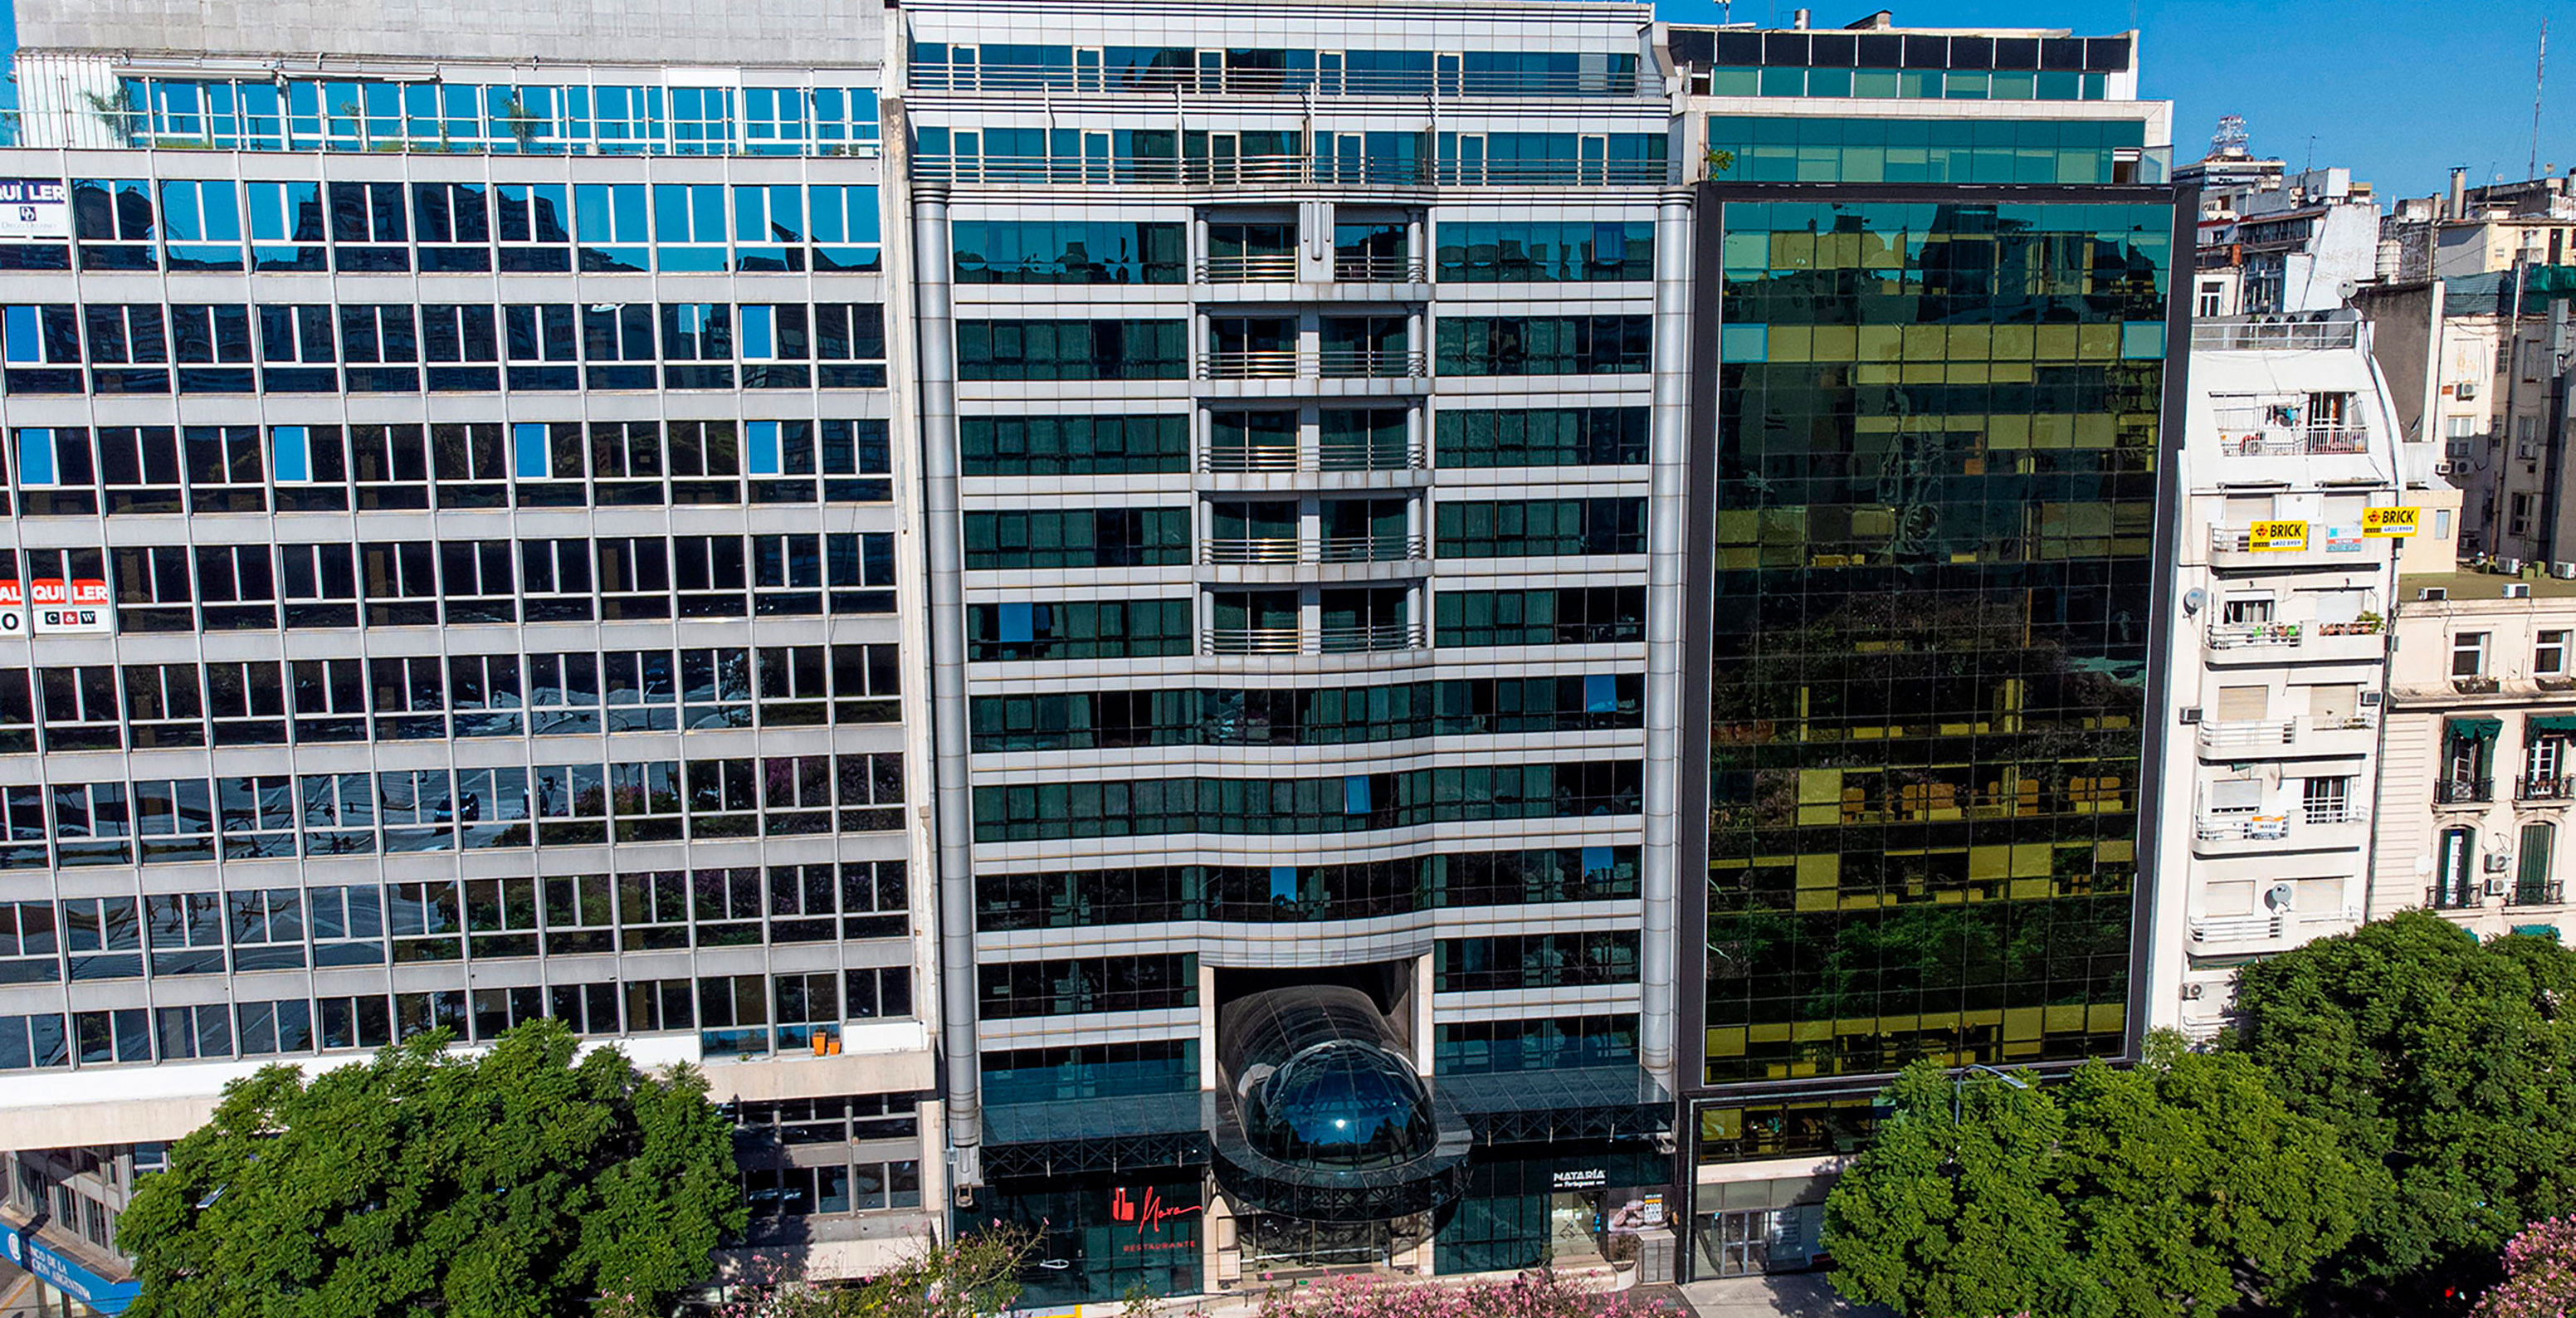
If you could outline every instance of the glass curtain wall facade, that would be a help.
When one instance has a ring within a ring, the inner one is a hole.
[[[43,78],[104,86],[95,118],[31,114],[23,147],[0,162],[28,204],[0,244],[0,791],[8,834],[0,846],[0,1070],[28,1103],[83,1103],[95,1149],[16,1151],[20,1198],[112,1232],[129,1175],[189,1127],[134,1091],[211,1101],[243,1063],[346,1060],[432,1029],[472,1043],[544,1016],[651,1063],[699,1062],[740,1123],[752,1243],[907,1233],[941,1194],[916,1113],[930,1079],[925,911],[914,829],[925,662],[897,541],[914,513],[911,460],[894,445],[873,66],[797,73],[792,88],[668,88],[657,65],[617,75],[655,83],[639,102],[698,114],[608,146],[514,117],[471,129],[477,109],[572,103],[466,62],[425,83],[348,85],[362,120],[310,122],[317,83],[258,84],[114,77],[111,57],[54,51]],[[432,146],[376,93],[462,114]]]
[[[939,880],[973,931],[948,960],[951,1138],[981,1177],[958,1222],[1041,1222],[1064,1268],[1033,1276],[1030,1302],[1105,1302],[1128,1291],[1209,1292],[1276,1267],[1520,1268],[1593,1239],[1566,1186],[1661,1184],[1653,1142],[1670,1102],[1641,1072],[1648,562],[1652,452],[1679,453],[1680,408],[1657,409],[1655,279],[1688,254],[1686,213],[1666,190],[1671,119],[1628,6],[1507,6],[1474,32],[1429,5],[1341,6],[1285,20],[1221,5],[1161,29],[1171,48],[1145,51],[1120,11],[1003,3],[907,5],[916,247],[953,315],[958,619],[968,755],[940,798],[968,809]],[[1269,1139],[1277,1094],[1225,1079],[1254,1002],[1330,994],[1372,1045],[1370,1065],[1322,1069],[1299,1082],[1298,1107],[1350,1112],[1420,1084],[1419,1156],[1359,1166]],[[1239,49],[1251,30],[1278,32],[1277,49]],[[932,608],[943,598],[933,516]],[[946,406],[926,370],[926,412]]]
[[[1705,948],[1704,989],[1686,1009],[1699,1049],[1688,1149],[1699,1174],[1688,1269],[1703,1278],[1799,1264],[1815,1252],[1816,1166],[1867,1141],[1872,1091],[1913,1059],[2010,1067],[2126,1055],[2143,1025],[2134,983],[2141,905],[2141,822],[2153,810],[2151,697],[2163,489],[2175,196],[2137,151],[2161,126],[2132,118],[1901,120],[1782,118],[1775,102],[1709,117],[1710,180],[1699,192],[1698,360],[1715,364],[1694,395],[1695,576],[1690,707],[1706,709]]]

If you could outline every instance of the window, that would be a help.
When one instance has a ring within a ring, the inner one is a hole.
[[[562,272],[570,269],[570,213],[566,184],[500,183],[493,185],[494,233],[499,243],[498,260],[500,270],[518,272]]]
[[[319,184],[312,182],[253,182],[246,184],[254,269],[265,272],[317,272],[325,269],[326,222]]]
[[[763,975],[701,977],[698,981],[698,1009],[702,1048],[709,1056],[766,1054],[769,1050],[768,1019],[768,986]]]
[[[147,271],[158,268],[156,244],[156,211],[151,184],[142,180],[114,180],[74,179],[71,199],[75,233],[82,269]]]
[[[545,955],[550,956],[615,952],[615,880],[605,873],[574,876],[553,876],[540,880]]]
[[[460,843],[466,850],[531,846],[533,840],[528,772],[524,767],[511,766],[491,768],[462,768],[457,771],[456,817],[460,826]]]
[[[357,547],[367,603],[366,621],[369,626],[436,626],[439,620],[435,544],[429,541],[369,542]]]
[[[2358,818],[2353,793],[2353,779],[2347,776],[2304,779],[2302,798],[2304,821],[2309,824],[2330,824],[2352,822]]]
[[[955,279],[959,284],[1176,284],[1184,281],[1184,226],[1167,223],[1041,221],[964,221],[954,225]],[[1292,271],[1295,255],[1292,247],[1284,257]]]
[[[212,892],[149,895],[145,900],[145,916],[151,968],[154,976],[225,973],[224,908],[220,894]]]
[[[2559,885],[2553,882],[2555,827],[2547,822],[2530,822],[2520,829],[2515,887],[2510,900],[2515,905],[2554,904],[2560,900]]]
[[[907,863],[901,860],[843,862],[840,866],[841,907],[844,913],[841,937],[852,940],[902,937],[910,931]]]
[[[7,389],[14,394],[77,394],[83,391],[80,318],[78,308],[67,304],[19,305],[0,306],[0,355],[5,355]]]
[[[1442,317],[1437,330],[1437,369],[1440,374],[1466,376],[1522,376],[1556,374],[1635,374],[1650,370],[1651,317],[1640,315],[1602,315],[1575,317]]]
[[[88,432],[80,429],[20,429],[12,432],[22,511],[30,515],[94,515],[99,511],[96,470]]]
[[[83,1065],[122,1063],[147,1063],[153,1060],[147,1010],[140,1008],[115,1010],[75,1012],[73,1018],[78,1060]]]
[[[483,623],[513,623],[518,621],[514,566],[516,546],[509,540],[470,541],[444,540],[438,543],[444,622],[450,626]]]
[[[2510,496],[2510,510],[2507,534],[2515,536],[2526,536],[2530,534],[2534,507],[2534,496],[2527,493],[2515,493]],[[2523,457],[2534,456],[2526,448]]]
[[[729,389],[734,387],[734,337],[731,305],[723,303],[666,303],[661,306],[662,355],[666,363],[663,384],[667,389]]]
[[[678,690],[674,658],[670,651],[613,651],[601,656],[609,732],[670,731],[678,727]]]
[[[285,696],[280,665],[273,662],[216,661],[204,666],[205,706],[210,717],[214,746],[281,745],[286,743]]]
[[[199,513],[267,511],[267,482],[258,428],[251,426],[188,426],[181,431],[182,452],[190,495],[189,511]]]
[[[185,632],[196,630],[195,594],[190,572],[191,553],[185,546],[120,546],[111,551],[117,595],[117,629],[121,632]]]
[[[1644,553],[1646,507],[1643,499],[1606,498],[1481,502],[1440,502],[1435,509],[1435,535],[1438,557],[1453,558],[1628,554]]]
[[[280,545],[280,592],[284,601],[282,612],[286,628],[355,628],[358,624],[357,600],[358,592],[354,546],[344,544]]]
[[[230,860],[291,858],[297,854],[297,800],[292,779],[279,775],[223,778],[217,781],[217,818],[225,857]]]
[[[498,335],[493,307],[480,304],[425,304],[419,308],[421,359],[427,363],[426,386],[430,391],[494,391],[500,387]],[[424,259],[434,253],[424,252]]]
[[[1454,221],[1440,224],[1437,277],[1441,282],[1506,282],[1639,281],[1652,279],[1654,227],[1651,221],[1605,220],[1494,222]]]
[[[63,976],[58,956],[62,949],[56,919],[56,909],[51,901],[0,902],[0,984],[57,983]]]
[[[2205,281],[2199,284],[2196,302],[2195,316],[2205,318],[2216,317],[2222,315],[2224,287],[2222,283]]]
[[[500,879],[468,879],[464,884],[464,899],[471,954],[475,957],[532,957],[538,955],[538,881],[532,878]]]
[[[456,849],[456,779],[446,769],[391,769],[376,775],[376,814],[384,827],[385,849],[388,853],[406,851],[452,851]]]
[[[126,715],[134,748],[192,747],[205,745],[206,732],[200,675],[195,664],[139,664],[122,668]]]
[[[911,969],[907,965],[869,969],[850,969],[844,975],[844,1004],[846,1015],[852,1020],[909,1018],[914,1014]]]
[[[397,963],[458,959],[462,953],[458,937],[461,926],[458,885],[454,880],[386,884],[386,913],[388,930],[393,938],[393,959]]]
[[[626,872],[616,876],[618,919],[625,951],[689,948],[689,875],[683,871]],[[684,1012],[679,1023],[666,1028],[687,1028],[687,1016]],[[630,997],[628,1015],[631,1023],[637,1019]]]
[[[137,902],[132,898],[67,898],[60,903],[64,947],[68,955],[69,978],[76,980],[138,977],[142,974],[140,928]]]
[[[298,779],[298,799],[302,810],[299,827],[306,855],[370,854],[376,850],[375,782],[367,773],[301,774]]]
[[[608,784],[603,766],[596,764],[538,765],[531,771],[540,845],[595,845],[607,842]]]
[[[677,840],[682,836],[685,816],[678,761],[649,761],[611,766],[611,793],[617,818],[616,833],[620,842]]]
[[[511,654],[492,655],[452,655],[448,660],[449,705],[455,712],[452,735],[458,738],[522,735],[524,729],[522,712],[524,705],[519,655]]]
[[[423,273],[482,273],[490,270],[492,230],[484,183],[415,182],[411,186],[416,239],[420,246],[420,268]]]
[[[1176,414],[1121,416],[970,416],[959,419],[962,473],[971,476],[1044,476],[1134,473],[1173,473],[1187,470],[1189,458],[1188,417]],[[1295,460],[1293,414],[1288,429],[1289,461]]]
[[[419,740],[445,740],[448,736],[443,663],[435,656],[377,658],[366,661],[369,671],[374,713],[374,737],[380,741]],[[297,661],[299,665],[308,663],[349,661]]]
[[[504,340],[508,363],[507,387],[515,391],[572,390],[579,386],[578,367],[580,337],[573,306],[566,304],[516,304],[503,307]]]
[[[342,360],[351,367],[346,374],[346,387],[351,393],[417,392],[420,388],[418,331],[414,307],[408,304],[344,305],[339,308]]]
[[[840,810],[839,829],[846,832],[899,830],[903,825],[900,807],[905,798],[903,756],[899,753],[843,754],[835,757]]]
[[[624,985],[624,1012],[627,1030],[632,1033],[689,1030],[695,1025],[695,985],[688,979],[629,981]]]
[[[178,304],[170,307],[170,322],[175,361],[181,364],[177,374],[180,393],[249,393],[254,391],[252,334],[248,307],[241,305]]]
[[[1005,604],[969,604],[967,611],[969,661],[1169,657],[1191,653],[1193,600],[1180,598]]]
[[[366,739],[366,661],[358,659],[298,659],[288,663],[294,734],[296,742],[352,742]]]
[[[2485,676],[2487,660],[2488,632],[2456,633],[2452,646],[2451,673],[2454,678]]]
[[[2535,676],[2556,676],[2566,674],[2567,668],[2569,630],[2538,630],[2536,637],[2532,671]]]
[[[315,1004],[322,1049],[380,1048],[394,1041],[391,1001],[381,994],[358,997],[325,997],[317,999]]]
[[[1187,372],[1186,327],[1183,321],[966,320],[957,323],[960,378],[968,381],[1179,379]]]
[[[758,834],[758,774],[755,761],[747,759],[692,759],[685,763],[690,837],[696,838],[748,837]]]
[[[341,378],[333,366],[338,360],[333,307],[328,305],[261,305],[259,309],[263,387],[270,392],[305,393],[338,392]],[[279,479],[298,479],[282,463],[278,469]]]
[[[244,1057],[311,1052],[314,1047],[312,1004],[302,998],[276,1001],[240,1002],[235,1005],[240,1053]]]
[[[305,964],[305,893],[295,888],[233,891],[224,895],[232,947],[232,969],[236,972],[303,968]],[[318,916],[326,899],[338,903],[349,889],[325,888],[315,893],[315,908]]]
[[[841,974],[827,971],[816,973],[786,973],[773,977],[773,999],[776,1046],[782,1050],[811,1050],[820,1054],[839,1038],[841,1014]]]
[[[282,511],[346,511],[349,507],[348,449],[338,426],[278,426],[270,430],[271,463],[277,490],[277,507]]]
[[[519,541],[523,612],[525,622],[588,621],[594,616],[592,544],[583,539],[532,539]]]
[[[108,665],[38,669],[37,690],[46,752],[120,749],[122,733],[116,670]]]

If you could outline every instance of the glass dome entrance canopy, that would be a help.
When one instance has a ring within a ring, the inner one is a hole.
[[[1220,1020],[1220,1058],[1223,1077],[1214,1142],[1219,1180],[1232,1195],[1263,1211],[1319,1221],[1379,1220],[1425,1211],[1455,1199],[1461,1191],[1469,1137],[1464,1124],[1409,1065],[1368,996],[1350,987],[1301,986],[1256,994],[1228,1006]]]

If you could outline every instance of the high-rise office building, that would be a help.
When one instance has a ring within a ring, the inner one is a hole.
[[[1669,44],[1691,79],[1688,130],[1702,138],[1695,301],[1692,545],[1687,705],[1707,714],[1708,826],[1685,830],[1684,871],[1707,937],[1685,940],[1684,1009],[1703,1050],[1689,1075],[1692,1268],[1701,1276],[1756,1271],[1811,1255],[1829,1165],[1866,1138],[1873,1092],[1908,1061],[2048,1067],[2131,1052],[2141,1027],[2142,821],[2154,819],[2165,542],[2158,510],[2179,406],[2173,255],[2189,252],[2192,216],[2165,182],[2166,106],[2136,100],[2133,36],[1899,29],[1884,14],[1843,31],[1674,31]]]
[[[9,220],[0,236],[0,406],[8,470],[0,644],[0,1147],[13,1151],[10,1212],[49,1220],[30,1240],[113,1288],[115,1209],[161,1148],[203,1119],[223,1082],[279,1059],[320,1067],[435,1026],[475,1041],[538,1015],[625,1045],[640,1062],[696,1061],[741,1121],[755,1240],[808,1240],[818,1274],[866,1271],[942,1198],[916,1106],[934,1070],[920,1011],[929,919],[912,821],[927,791],[917,573],[907,573],[913,456],[894,440],[877,110],[881,33],[871,5],[820,31],[788,4],[737,4],[714,26],[677,7],[620,9],[617,23],[542,6],[357,7],[243,4],[189,10],[88,2],[20,6],[18,145],[0,153]]]
[[[1202,6],[937,1],[905,7],[901,107],[909,142],[937,685],[947,1129],[974,1218],[1013,1217],[1045,1230],[1045,1301],[1216,1289],[1276,1268],[1380,1264],[1449,1274],[1592,1256],[1603,1193],[1668,1183],[1670,1016],[1670,845],[1648,812],[1677,747],[1676,636],[1680,525],[1648,505],[1679,495],[1690,227],[1670,148],[1671,106],[1647,9],[1613,4]]]

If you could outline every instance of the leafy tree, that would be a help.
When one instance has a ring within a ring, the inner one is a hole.
[[[2429,1306],[2446,1283],[2479,1271],[2521,1223],[2576,1208],[2576,1011],[2576,955],[2548,940],[2511,936],[2482,945],[2431,913],[2407,912],[2247,967],[2240,973],[2234,1048],[2266,1068],[2294,1111],[2325,1121],[2364,1174],[2359,1239],[2332,1267],[2329,1279],[2366,1291],[2380,1304]]]
[[[704,1080],[684,1067],[662,1077],[643,1075],[618,1051],[598,1048],[575,1060],[575,1039],[559,1022],[537,1021],[510,1031],[480,1058],[448,1054],[445,1032],[429,1033],[309,1080],[294,1067],[270,1066],[228,1087],[210,1123],[173,1146],[168,1170],[141,1182],[119,1228],[143,1286],[133,1318],[570,1318],[603,1306],[653,1314],[710,1273],[710,1253],[724,1233],[745,1225],[727,1122],[706,1102]]]
[[[2502,1261],[2506,1279],[2480,1298],[2476,1311],[2477,1318],[2562,1318],[2576,1307],[2576,1218],[2554,1218],[2531,1225],[2508,1242]]]
[[[1825,1240],[1835,1262],[1831,1282],[1847,1297],[1923,1318],[1984,1318],[2025,1310],[2070,1315],[2097,1311],[2098,1299],[2073,1245],[2069,1214],[2053,1190],[2065,1115],[2047,1094],[1994,1081],[1975,1081],[1961,1094],[1941,1065],[1925,1059],[1909,1066],[1880,1097],[1890,1111],[1871,1143],[1842,1175],[1826,1203]],[[1964,1116],[1953,1120],[1954,1095]]]
[[[2359,1175],[2323,1122],[2291,1114],[2261,1069],[2243,1057],[2193,1053],[2176,1034],[2150,1036],[2143,1066],[2124,1071],[2097,1064],[2081,1068],[2067,1084],[2066,1176],[2057,1188],[2072,1215],[2091,1276],[2117,1314],[2164,1315],[2216,1311],[2255,1291],[2257,1299],[2280,1297],[2304,1284],[2354,1233]]]
[[[2352,1234],[2355,1172],[2323,1123],[2291,1114],[2259,1068],[2245,1059],[2192,1053],[2178,1036],[2157,1035],[2135,1070],[2088,1064],[2055,1090],[1972,1078],[1964,1091],[1934,1062],[1909,1067],[1884,1098],[1895,1112],[1829,1197],[1826,1226],[1836,1286],[1847,1296],[1927,1318],[1984,1318],[2019,1310],[2075,1318],[2177,1318],[2295,1289]]]

